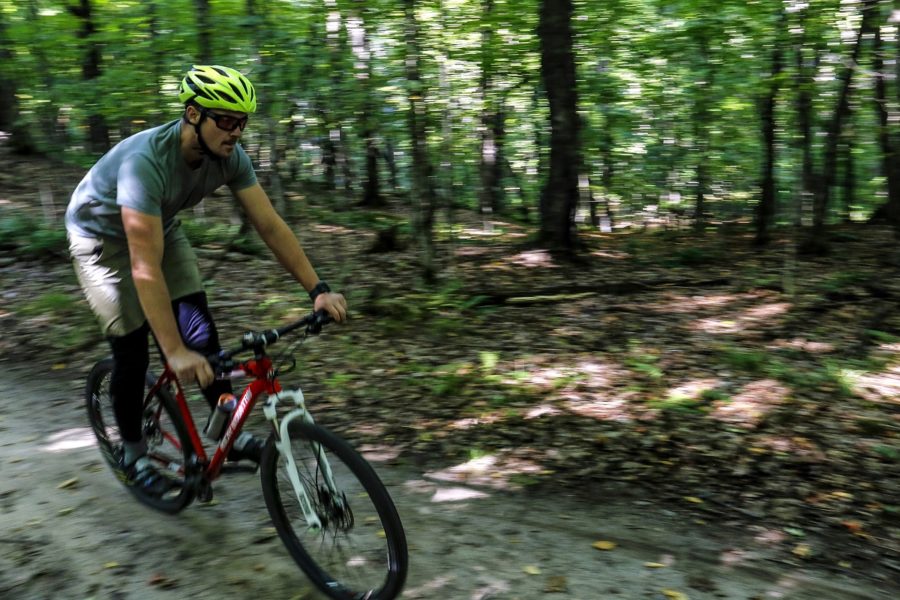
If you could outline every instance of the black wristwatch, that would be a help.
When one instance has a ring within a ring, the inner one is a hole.
[[[309,293],[309,297],[314,303],[316,299],[320,294],[332,291],[326,282],[320,280],[313,289]]]

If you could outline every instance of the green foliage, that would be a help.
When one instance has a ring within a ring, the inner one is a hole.
[[[0,76],[14,83],[20,122],[41,148],[86,166],[93,157],[88,145],[89,121],[101,118],[110,130],[110,142],[179,115],[174,93],[185,68],[207,50],[216,63],[232,65],[248,73],[260,92],[260,112],[243,137],[257,163],[279,170],[287,184],[315,190],[309,199],[336,223],[372,229],[398,225],[407,236],[411,221],[354,208],[364,173],[367,132],[377,139],[383,189],[397,206],[413,208],[417,199],[410,197],[409,83],[406,79],[406,32],[402,7],[384,0],[363,3],[284,0],[210,3],[211,32],[202,32],[196,5],[163,0],[92,1],[92,36],[81,36],[85,23],[62,3],[0,1],[4,27],[0,44],[10,55],[0,65]],[[826,0],[783,15],[783,5],[731,0],[720,3],[624,1],[612,3],[576,2],[573,17],[583,168],[598,196],[614,198],[618,220],[640,224],[645,210],[653,206],[658,216],[691,214],[700,190],[708,213],[716,219],[735,220],[753,215],[762,165],[758,99],[774,84],[779,84],[778,189],[795,190],[802,157],[792,150],[797,127],[795,105],[799,89],[810,88],[815,120],[832,113],[853,27],[858,25],[860,4]],[[502,114],[501,212],[534,220],[545,180],[550,129],[548,104],[540,73],[539,2],[460,0],[449,3],[419,3],[416,15],[421,44],[419,93],[424,96],[430,158],[435,167],[430,180],[446,206],[478,207],[482,155],[480,125],[492,114]],[[850,118],[860,191],[853,218],[865,218],[880,202],[878,123],[872,111],[861,110],[865,89],[873,89],[872,70],[857,70]],[[781,75],[772,76],[772,49],[779,43],[790,56],[801,39],[806,58],[829,76],[805,78],[793,60],[785,60]],[[683,248],[670,257],[670,266],[700,266],[717,262],[716,255]],[[100,50],[99,75],[86,82],[84,61],[92,49]],[[386,183],[388,146],[397,168],[397,187]],[[338,156],[325,157],[327,141],[336,141]],[[708,175],[704,190],[697,189],[701,164]],[[353,47],[363,32],[367,48]],[[779,218],[789,220],[787,205]]]
[[[696,247],[690,247],[677,250],[671,257],[662,260],[666,266],[677,267],[693,267],[706,265],[717,262],[722,258],[721,253],[713,249]]]
[[[760,350],[744,348],[727,348],[719,355],[724,363],[735,369],[752,373],[763,373],[770,360],[769,355],[765,352]]]
[[[79,299],[69,294],[54,292],[50,292],[34,299],[22,305],[18,311],[21,315],[26,316],[50,315],[61,316],[70,315],[77,312]]]
[[[0,247],[6,246],[16,251],[22,258],[37,258],[55,255],[56,256],[65,255],[68,246],[65,229],[61,224],[50,225],[32,218],[20,215],[5,215],[0,218]]]
[[[878,445],[872,448],[874,452],[883,458],[894,463],[900,462],[900,448],[894,446],[882,445]]]
[[[657,364],[659,357],[655,354],[643,351],[640,346],[635,340],[629,343],[631,347],[628,355],[624,361],[625,365],[653,379],[662,379],[664,374]]]
[[[871,273],[859,271],[847,271],[843,272],[832,273],[817,283],[816,288],[820,293],[829,293],[845,291],[848,288],[867,283],[873,280]]]

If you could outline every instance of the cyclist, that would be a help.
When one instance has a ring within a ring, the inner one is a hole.
[[[326,310],[337,322],[346,319],[346,300],[319,279],[296,236],[276,212],[257,180],[250,159],[238,143],[258,100],[253,86],[244,75],[226,66],[194,65],[179,85],[179,100],[184,106],[181,118],[123,139],[92,167],[74,191],[65,216],[72,262],[82,289],[112,349],[114,363],[109,390],[123,442],[120,464],[127,481],[151,495],[162,495],[172,486],[147,458],[147,445],[142,436],[142,406],[145,374],[149,365],[148,333],[152,333],[167,362],[182,383],[197,382],[212,409],[222,393],[231,393],[230,382],[217,380],[204,357],[220,350],[218,335],[203,288],[196,257],[176,218],[177,212],[193,206],[222,185],[228,185],[249,220],[280,263],[308,292],[315,310]],[[228,459],[259,462],[263,441],[249,433],[239,436]]]

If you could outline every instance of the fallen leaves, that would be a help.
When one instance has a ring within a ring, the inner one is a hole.
[[[74,488],[79,482],[79,478],[75,477],[64,481],[57,486],[58,489],[67,489]]]
[[[601,541],[597,541],[592,544],[592,548],[603,551],[609,551],[614,549],[618,546],[615,542],[602,540]]]

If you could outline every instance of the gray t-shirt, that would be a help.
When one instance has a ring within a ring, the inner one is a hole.
[[[254,185],[257,180],[250,158],[238,144],[228,158],[217,162],[205,156],[199,168],[192,169],[186,164],[180,150],[182,121],[178,120],[135,134],[117,144],[93,166],[74,191],[66,212],[66,227],[70,233],[90,237],[106,237],[126,239],[121,217],[121,207],[128,207],[147,214],[161,217],[166,235],[177,223],[175,217],[179,211],[196,205],[206,196],[221,186],[226,185],[236,192]]]

